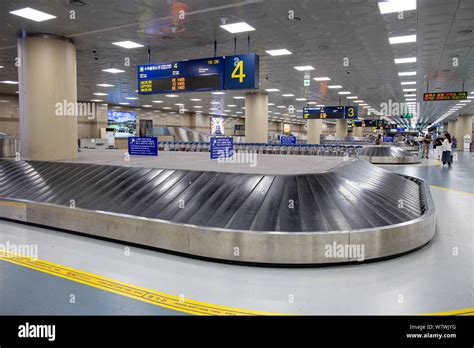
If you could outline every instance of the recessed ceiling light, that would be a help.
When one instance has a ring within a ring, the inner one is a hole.
[[[472,102],[472,100],[461,100],[460,103],[468,103]]]
[[[390,44],[399,44],[416,42],[417,38],[417,36],[415,35],[408,35],[406,36],[390,37],[389,40]]]
[[[296,66],[293,68],[299,71],[311,71],[316,69],[312,66]]]
[[[282,109],[286,108],[286,106],[279,105],[281,106],[277,106],[277,108]]]
[[[93,93],[93,95],[100,96],[107,96],[107,93]]]
[[[474,96],[469,96],[466,98],[470,99],[474,99]]]
[[[414,81],[409,81],[405,82],[401,82],[401,85],[414,85],[418,82]]]
[[[154,101],[151,102],[153,103],[164,103],[164,101],[158,100]]]
[[[239,100],[242,99],[246,99],[246,97],[242,96],[236,96],[232,98]]]
[[[412,94],[406,94],[404,95],[405,99],[407,97],[416,97],[416,93]]]
[[[114,87],[114,85],[110,84],[97,84],[97,86],[102,87]]]
[[[307,98],[296,98],[296,101],[307,101]]]
[[[126,71],[114,68],[109,68],[107,69],[103,69],[102,71],[114,74],[120,73],[124,73]]]
[[[56,16],[51,15],[28,7],[22,9],[14,11],[11,11],[10,14],[16,15],[25,18],[38,22],[40,22],[56,18]]]
[[[173,105],[178,106],[183,106],[186,104],[180,103],[176,103]]]
[[[150,105],[142,105],[142,107],[146,108],[150,108],[154,106]]]
[[[365,101],[361,100],[355,100],[354,103],[362,103]]]
[[[103,102],[103,100],[97,99],[91,99],[91,102],[98,102],[96,103],[100,102]]]
[[[192,107],[196,108],[203,108],[203,106],[195,105],[195,106]]]
[[[418,60],[417,59],[416,57],[412,57],[408,58],[401,58],[395,59],[395,64],[401,64],[410,63],[414,63]]]
[[[272,89],[267,89],[264,91],[269,92],[279,92],[280,90],[279,89],[271,88]]]
[[[417,8],[416,1],[418,0],[390,0],[386,1],[387,0],[378,2],[379,9],[381,13],[382,14],[386,14],[390,13],[407,11],[416,10]]]
[[[123,103],[119,103],[119,105],[130,105],[130,103],[122,102]]]
[[[144,45],[140,44],[130,41],[122,41],[120,42],[115,42],[112,44],[118,46],[128,49],[143,47],[144,47]]]
[[[406,101],[415,101],[418,99],[414,98],[407,98]]]
[[[190,99],[190,101],[197,102],[203,101],[200,99]]]
[[[0,70],[2,68],[4,68],[4,66],[0,66]]]
[[[339,95],[349,95],[352,93],[348,91],[344,91],[342,92],[338,92]]]
[[[164,107],[161,109],[169,110],[173,108],[170,107]]]
[[[213,92],[210,94],[215,95],[224,95],[227,93],[223,92]]]
[[[179,96],[174,94],[173,94],[164,95],[167,97],[170,98],[176,98]]]
[[[356,96],[351,96],[347,97],[347,99],[358,99],[358,97]]]
[[[415,71],[411,71],[413,72],[400,72],[399,71],[398,76],[414,76],[418,73]]]
[[[209,103],[215,105],[219,105],[222,103],[214,101],[213,101]]]
[[[16,81],[4,80],[6,81],[0,81],[0,83],[7,84],[13,84],[15,85],[19,83]]]
[[[329,81],[332,80],[328,77],[315,77],[314,80],[317,81]]]
[[[418,90],[415,88],[407,88],[402,90],[404,91],[402,92],[414,92]]]
[[[290,55],[293,53],[286,49],[276,49],[274,50],[267,50],[266,52],[272,56],[279,56],[286,55]]]
[[[134,97],[128,97],[125,99],[130,100],[137,100],[140,98]]]
[[[283,94],[282,97],[293,97],[296,95],[292,94]]]
[[[237,105],[227,105],[227,107],[232,108],[237,107]]]
[[[340,85],[331,85],[327,87],[330,89],[340,89],[343,87]]]
[[[220,27],[225,30],[233,34],[245,32],[253,31],[257,30],[245,22],[239,22],[237,23],[222,25]]]
[[[270,106],[274,106],[276,104],[272,103],[269,103],[266,105]]]

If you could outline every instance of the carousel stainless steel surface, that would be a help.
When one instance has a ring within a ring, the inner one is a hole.
[[[5,135],[1,135],[5,133],[0,133],[0,158],[13,157],[15,157],[17,152],[19,152],[20,146],[20,139],[17,137]]]
[[[95,165],[74,163],[0,160],[0,217],[23,221],[186,254],[231,261],[278,264],[308,264],[350,262],[361,257],[350,252],[355,247],[365,246],[364,259],[372,259],[399,254],[421,247],[430,241],[434,234],[435,210],[428,187],[420,180],[395,174],[360,160],[347,161],[327,172],[317,174],[283,175],[246,174]],[[338,255],[335,249],[341,246],[348,252]]]
[[[393,146],[367,146],[358,151],[358,158],[362,159],[374,164],[411,164],[420,163],[421,161],[418,155],[407,151],[401,148]]]

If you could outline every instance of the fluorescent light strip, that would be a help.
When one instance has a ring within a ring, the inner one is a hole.
[[[415,35],[409,35],[405,36],[391,37],[389,39],[390,44],[394,45],[395,44],[412,43],[417,41],[417,36]]]
[[[332,80],[328,77],[315,77],[314,80],[319,82],[320,81],[328,81]]]
[[[114,42],[113,45],[119,46],[128,49],[144,47],[144,45],[140,44],[130,41],[123,41],[119,42]]]
[[[107,68],[109,69],[105,69],[101,70],[104,72],[113,73],[111,74],[123,73],[126,71],[114,68]]]
[[[312,66],[296,66],[293,68],[299,71],[311,71],[316,69]]]

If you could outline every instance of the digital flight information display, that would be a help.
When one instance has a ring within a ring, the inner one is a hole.
[[[329,107],[308,107],[304,108],[303,115],[304,119],[358,119],[358,107],[352,106],[331,106]]]
[[[449,101],[466,100],[468,97],[468,92],[442,92],[438,93],[425,93],[424,96],[424,101]]]
[[[240,55],[221,57],[217,57],[193,60],[189,60],[167,63],[142,65],[138,66],[138,84],[139,94],[150,94],[211,91],[230,89],[254,89],[259,87],[259,56],[255,54]]]
[[[139,94],[146,94],[171,93],[177,92],[204,91],[223,89],[224,81],[224,60],[221,58],[211,58],[168,63],[139,66]]]

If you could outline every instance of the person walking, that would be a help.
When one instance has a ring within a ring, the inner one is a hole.
[[[445,136],[445,140],[443,141],[442,150],[442,161],[444,167],[447,163],[450,169],[452,165],[452,139],[450,134],[446,132]]]
[[[429,132],[424,136],[423,141],[423,153],[422,158],[425,158],[429,159],[430,146],[432,141],[432,137],[431,132]]]
[[[439,134],[435,141],[434,145],[436,160],[441,160],[442,152],[442,148],[444,139],[441,134]]]

